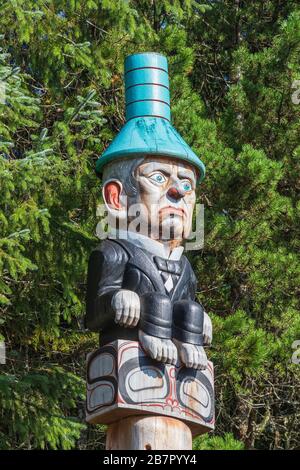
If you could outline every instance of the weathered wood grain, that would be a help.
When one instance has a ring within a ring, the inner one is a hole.
[[[160,416],[138,416],[136,417],[129,417],[116,422],[110,425],[107,432],[106,448],[108,450],[192,450],[192,434],[190,428],[183,422],[175,418]]]

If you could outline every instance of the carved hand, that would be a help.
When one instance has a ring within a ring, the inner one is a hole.
[[[210,318],[206,312],[204,312],[204,316],[203,333],[203,337],[204,345],[210,345],[212,341],[212,323]]]
[[[115,322],[122,326],[131,328],[135,327],[138,323],[140,318],[140,301],[139,297],[135,292],[128,290],[122,289],[115,293],[112,299],[111,303],[112,307],[115,312]]]

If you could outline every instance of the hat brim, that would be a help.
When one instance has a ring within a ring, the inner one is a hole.
[[[205,175],[205,165],[174,128],[169,121],[165,119],[151,116],[152,117],[137,117],[128,121],[102,155],[98,159],[96,163],[96,173],[101,174],[105,165],[121,158],[131,158],[135,156],[146,155],[156,155],[170,157],[187,162],[198,170],[199,174],[198,182],[202,181]]]

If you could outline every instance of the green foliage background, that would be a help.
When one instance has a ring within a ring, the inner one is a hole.
[[[199,280],[198,297],[212,317],[214,328],[214,342],[209,354],[216,368],[217,421],[215,435],[197,438],[193,446],[200,449],[280,448],[299,449],[299,400],[300,366],[291,363],[292,343],[300,337],[299,295],[300,273],[299,257],[300,123],[300,106],[292,102],[295,80],[300,80],[300,10],[297,0],[233,1],[68,0],[1,0],[0,33],[0,231],[0,328],[7,347],[7,365],[0,365],[0,449],[41,449],[102,448],[104,440],[104,429],[84,425],[85,354],[97,346],[96,335],[86,332],[82,327],[87,259],[95,243],[96,207],[100,199],[100,184],[94,173],[95,161],[124,123],[123,62],[125,55],[139,51],[158,51],[167,55],[170,68],[173,123],[207,165],[207,176],[199,191],[199,200],[205,204],[205,245],[203,250],[193,254],[192,261]]]

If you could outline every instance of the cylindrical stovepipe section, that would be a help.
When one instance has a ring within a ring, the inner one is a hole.
[[[108,426],[106,441],[106,450],[192,450],[192,434],[190,428],[183,422],[177,419],[163,416],[137,416],[123,419]]]
[[[133,118],[148,117],[153,117],[165,119],[169,122],[171,118],[169,85],[168,66],[166,57],[156,53],[138,53],[127,57],[125,61],[125,89],[126,111],[126,122]]]

